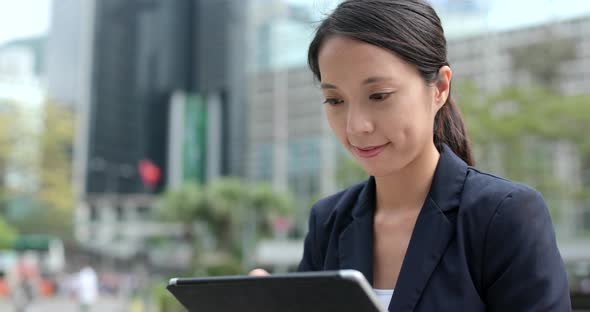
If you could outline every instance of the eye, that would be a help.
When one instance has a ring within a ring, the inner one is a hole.
[[[382,101],[386,99],[392,94],[395,92],[384,92],[382,93],[375,93],[370,95],[370,99],[373,100],[378,101]]]
[[[342,103],[344,101],[336,98],[328,98],[322,103],[327,104],[334,106]]]

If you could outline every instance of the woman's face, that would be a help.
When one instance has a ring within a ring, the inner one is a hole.
[[[319,53],[318,60],[321,76],[321,88],[325,98],[325,110],[330,126],[340,141],[352,154],[369,175],[384,176],[394,173],[405,167],[429,147],[433,147],[433,127],[435,114],[446,101],[448,86],[443,83],[427,85],[415,67],[389,51],[370,44],[355,40],[344,36],[335,35],[326,39]],[[450,81],[451,74],[449,68],[445,66],[449,73],[438,72]]]

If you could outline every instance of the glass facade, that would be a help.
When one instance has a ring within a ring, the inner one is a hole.
[[[245,24],[238,3],[246,5],[247,1],[224,0],[216,1],[198,0],[182,0],[167,2],[106,0],[97,2],[94,11],[95,20],[92,44],[91,84],[90,88],[88,149],[85,188],[88,193],[97,194],[112,193],[135,194],[162,190],[167,182],[167,154],[169,123],[169,107],[172,95],[176,91],[200,94],[206,99],[213,95],[220,100],[219,111],[221,115],[210,128],[221,129],[219,149],[221,155],[216,174],[231,175],[243,175],[241,155],[245,140],[245,111],[243,85],[243,56],[235,52],[243,43],[238,39],[232,40]],[[162,178],[155,189],[146,189],[137,168],[141,160],[150,160],[162,173]],[[204,127],[209,127],[207,117],[204,110],[196,113],[199,118],[205,118]],[[198,174],[203,181],[208,169],[200,167]],[[204,151],[194,151],[204,160]],[[233,23],[226,23],[231,15]],[[204,137],[204,132],[194,135]],[[221,120],[228,121],[222,127]]]
[[[310,123],[321,124],[321,118],[292,118],[296,110],[303,106],[316,108],[307,112],[319,117],[322,113],[319,98],[297,96],[291,89],[301,85],[313,88],[310,72],[304,71],[305,76],[293,74],[292,70],[305,68],[307,63],[307,48],[312,38],[317,23],[324,14],[332,10],[340,2],[336,0],[317,1],[313,0],[285,0],[279,1],[253,0],[250,7],[249,22],[254,38],[251,42],[252,60],[248,73],[253,81],[263,84],[271,83],[267,90],[259,90],[258,101],[275,101],[278,97],[289,104],[284,109],[288,122],[282,123],[275,120],[281,111],[276,104],[259,109],[255,108],[251,109],[250,114],[259,114],[249,120],[259,119],[267,115],[270,121],[267,128],[268,136],[272,137],[277,133],[286,133],[286,144],[279,144],[283,139],[276,137],[272,140],[261,138],[259,143],[255,143],[252,154],[253,178],[276,181],[276,176],[285,177],[284,183],[300,203],[307,205],[309,200],[316,197],[320,194],[321,179],[331,177],[322,177],[322,154],[325,147],[321,145],[323,133],[318,131],[302,134],[299,129],[314,127]],[[276,163],[285,164],[285,168],[273,166]],[[275,167],[286,172],[272,172]],[[261,106],[256,103],[250,103],[250,107]],[[280,73],[280,80],[276,77],[273,73]]]
[[[168,103],[171,93],[176,89],[190,89],[193,84],[190,73],[192,67],[191,42],[186,40],[191,31],[192,1],[158,2],[124,2],[108,0],[96,2],[96,20],[93,47],[91,98],[89,115],[88,162],[86,181],[88,193],[148,193],[137,170],[140,161],[146,159],[154,163],[161,171],[166,172],[166,143]],[[166,183],[163,178],[155,190],[161,189]],[[175,37],[167,34],[176,33]]]
[[[273,147],[271,143],[262,143],[258,144],[254,147],[255,169],[255,179],[259,181],[268,181],[272,180],[273,170],[273,165],[272,167],[273,159]]]
[[[260,0],[253,0],[251,10],[256,13],[250,14],[250,22],[254,26],[255,40],[252,48],[256,51],[254,65],[251,70],[255,73],[305,66],[307,62],[307,48],[312,38],[317,23],[325,13],[329,12],[340,2],[336,0],[326,0],[322,1],[308,0],[282,0],[278,1]]]
[[[321,172],[321,137],[308,137],[310,138],[294,139],[289,141],[288,148],[288,178],[289,188],[300,200],[304,202],[318,196],[320,188],[319,184]]]

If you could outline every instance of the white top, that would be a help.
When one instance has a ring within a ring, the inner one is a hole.
[[[394,289],[373,289],[377,296],[379,301],[380,301],[385,308],[386,309],[388,309],[392,296],[394,292]]]

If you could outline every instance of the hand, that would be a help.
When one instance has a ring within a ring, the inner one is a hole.
[[[250,271],[248,275],[251,276],[266,276],[270,275],[266,270],[262,269],[255,269],[251,271]]]

